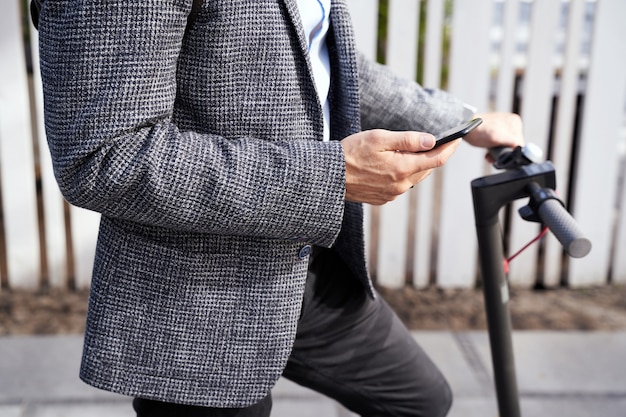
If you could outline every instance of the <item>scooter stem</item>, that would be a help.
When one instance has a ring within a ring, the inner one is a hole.
[[[511,332],[511,321],[509,307],[509,290],[503,267],[504,254],[498,214],[501,208],[515,200],[529,196],[528,183],[538,183],[542,187],[555,188],[555,169],[549,161],[539,164],[532,164],[510,171],[477,179],[471,182],[482,275],[484,298],[494,373],[494,379],[500,417],[520,417],[520,410]]]

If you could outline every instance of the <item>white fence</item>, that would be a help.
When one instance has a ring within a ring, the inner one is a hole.
[[[626,194],[623,180],[624,168],[626,88],[626,49],[621,45],[626,36],[626,2],[622,0],[349,0],[359,48],[374,59],[381,55],[384,62],[405,77],[418,78],[427,88],[442,86],[482,110],[519,111],[524,120],[527,140],[540,146],[556,165],[560,193],[593,243],[593,250],[585,259],[564,260],[560,246],[552,236],[532,247],[512,263],[510,278],[514,285],[579,286],[626,281]],[[21,0],[4,0],[0,6],[0,167],[3,228],[0,235],[0,277],[3,287],[88,286],[99,215],[65,205],[53,179],[44,133],[35,31],[31,29],[33,77],[28,76],[24,48]],[[490,172],[480,151],[464,144],[446,167],[391,204],[378,208],[366,207],[366,220],[370,268],[381,284],[395,288],[409,283],[416,286],[471,287],[478,280],[476,243],[469,181]],[[514,212],[505,218],[507,247],[517,249],[536,235],[539,226],[521,221]],[[386,35],[378,40],[379,26]]]

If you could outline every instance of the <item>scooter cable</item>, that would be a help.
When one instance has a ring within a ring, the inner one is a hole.
[[[512,262],[516,257],[522,253],[529,247],[533,244],[538,241],[545,236],[548,231],[549,230],[547,226],[544,226],[539,234],[515,253],[509,257],[504,259],[503,263],[504,265],[504,270],[507,275],[509,272],[509,268],[510,262]]]

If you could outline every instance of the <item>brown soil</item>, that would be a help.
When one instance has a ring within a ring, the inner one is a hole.
[[[55,334],[65,334],[82,333],[84,329],[88,291],[71,291],[53,290],[43,291],[1,290],[0,295],[0,335]]]
[[[510,305],[513,328],[519,330],[626,330],[626,285],[573,290],[569,289],[534,290],[512,289]],[[54,290],[34,292],[29,291],[3,290],[0,294],[0,335],[25,334],[74,334],[83,333],[88,291],[68,291]],[[443,290],[437,289],[417,290],[410,288],[395,290],[381,288],[380,292],[393,307],[409,328],[417,330],[484,330],[486,326],[482,292],[478,290]]]
[[[512,289],[509,303],[512,325],[515,330],[626,330],[626,285],[597,287],[577,290],[563,288],[546,290]],[[441,290],[437,289],[419,290],[406,288],[399,290],[380,290],[384,297],[396,310],[403,321],[412,329],[446,330],[479,330],[486,329],[486,318],[482,290]]]

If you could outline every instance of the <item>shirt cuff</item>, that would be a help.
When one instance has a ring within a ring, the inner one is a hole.
[[[464,120],[469,120],[473,119],[478,110],[476,107],[466,103],[463,104],[464,108]]]

